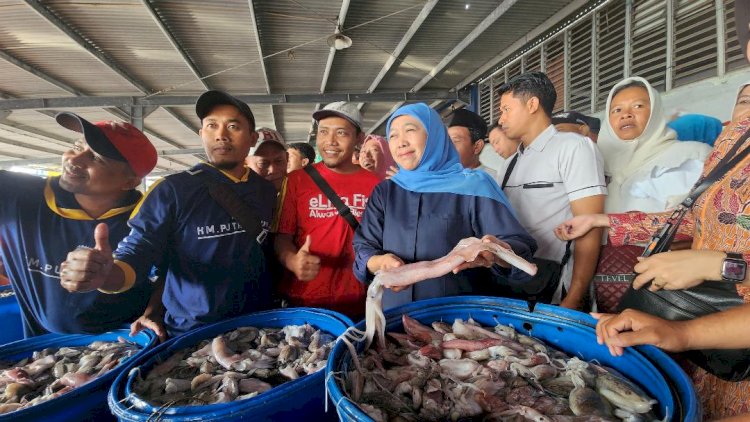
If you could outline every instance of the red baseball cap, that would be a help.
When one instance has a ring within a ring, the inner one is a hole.
[[[86,141],[91,149],[102,156],[119,161],[126,162],[138,177],[143,177],[150,173],[156,165],[158,156],[156,149],[142,132],[129,123],[110,121],[104,121],[92,123],[73,113],[63,112],[56,115],[56,121],[62,126],[70,130],[83,134]]]

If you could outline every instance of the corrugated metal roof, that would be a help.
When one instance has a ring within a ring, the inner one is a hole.
[[[169,95],[197,95],[207,87],[237,94],[267,94],[267,85],[271,94],[319,94],[331,51],[325,39],[333,33],[345,0],[230,0],[216,1],[194,0],[6,0],[0,2],[0,49],[7,57],[0,56],[0,98],[56,98],[77,95],[142,97],[144,92],[156,98]],[[428,2],[423,0],[350,0],[342,29],[354,41],[351,48],[335,52],[325,89],[326,93],[365,93]],[[374,92],[408,92],[491,13],[502,1],[496,0],[438,1]],[[574,0],[518,0],[512,7],[425,85],[424,90],[451,88],[558,11],[569,6]],[[0,111],[0,160],[55,158],[76,136],[55,123],[53,109]],[[144,130],[160,151],[202,147],[197,131],[200,126],[192,105],[182,105],[145,111]],[[287,103],[282,100],[276,104],[251,104],[258,126],[277,127],[289,142],[308,140],[312,128],[311,119],[316,103]],[[91,121],[128,118],[130,107],[119,109],[88,107],[73,110]],[[368,102],[363,108],[366,129],[382,119],[395,102]],[[193,164],[199,159],[192,154],[167,155],[159,159],[159,171],[177,170]],[[265,75],[260,60],[259,48],[264,56]]]

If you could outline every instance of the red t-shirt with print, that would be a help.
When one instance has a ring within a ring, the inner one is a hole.
[[[311,236],[310,253],[321,258],[321,268],[317,277],[309,281],[298,280],[293,273],[287,270],[280,286],[281,293],[288,297],[293,306],[306,306],[321,307],[335,310],[356,318],[361,317],[364,313],[365,295],[365,286],[355,278],[352,269],[354,254],[352,246],[354,231],[304,170],[298,170],[289,174],[280,212],[278,233],[294,235],[294,244],[299,248],[304,244],[307,235]],[[374,174],[363,169],[351,174],[341,174],[328,169],[322,162],[314,165],[317,170],[350,209],[359,222],[362,216],[372,190],[380,181]]]

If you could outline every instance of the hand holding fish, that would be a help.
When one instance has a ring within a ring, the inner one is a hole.
[[[400,267],[404,264],[403,260],[397,256],[391,253],[387,253],[380,255],[375,255],[368,259],[367,264],[368,271],[375,274],[381,271],[384,271]],[[404,288],[395,287],[393,291],[399,291]]]
[[[88,292],[104,287],[114,262],[108,236],[108,228],[105,223],[101,223],[96,226],[94,234],[95,242],[95,248],[80,247],[69,253],[66,260],[61,264],[60,277],[62,287],[71,292]]]
[[[454,274],[469,268],[482,267],[490,267],[495,264],[496,264],[504,268],[509,268],[512,266],[491,250],[483,250],[476,256],[474,260],[465,262],[456,267],[453,271]],[[512,251],[511,246],[507,243],[498,239],[494,236],[490,235],[486,235],[482,237],[481,241],[485,243],[493,243],[507,250]]]

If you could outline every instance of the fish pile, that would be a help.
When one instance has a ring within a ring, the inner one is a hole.
[[[135,395],[153,405],[162,406],[188,406],[224,403],[251,398],[285,382],[316,372],[324,368],[334,340],[334,336],[306,325],[289,325],[282,328],[259,328],[248,326],[224,333],[212,339],[203,340],[195,346],[180,350],[152,368],[144,378],[138,378],[133,387]]]
[[[34,352],[32,356],[13,363],[0,363],[0,391],[5,391],[0,397],[0,415],[22,409],[56,398],[101,376],[115,367],[124,360],[134,355],[140,350],[139,346],[120,337],[118,342],[95,341],[87,346],[49,348]]]
[[[500,324],[490,328],[483,327],[470,318],[465,321],[457,318],[452,324],[438,321],[427,326],[404,314],[402,320],[405,333],[389,332],[383,341],[353,357],[352,363],[338,380],[346,396],[375,421],[440,421],[449,420],[518,421],[531,420],[538,422],[650,421],[656,419],[651,408],[656,402],[633,383],[613,370],[569,356],[532,337],[517,332],[513,327]]]

